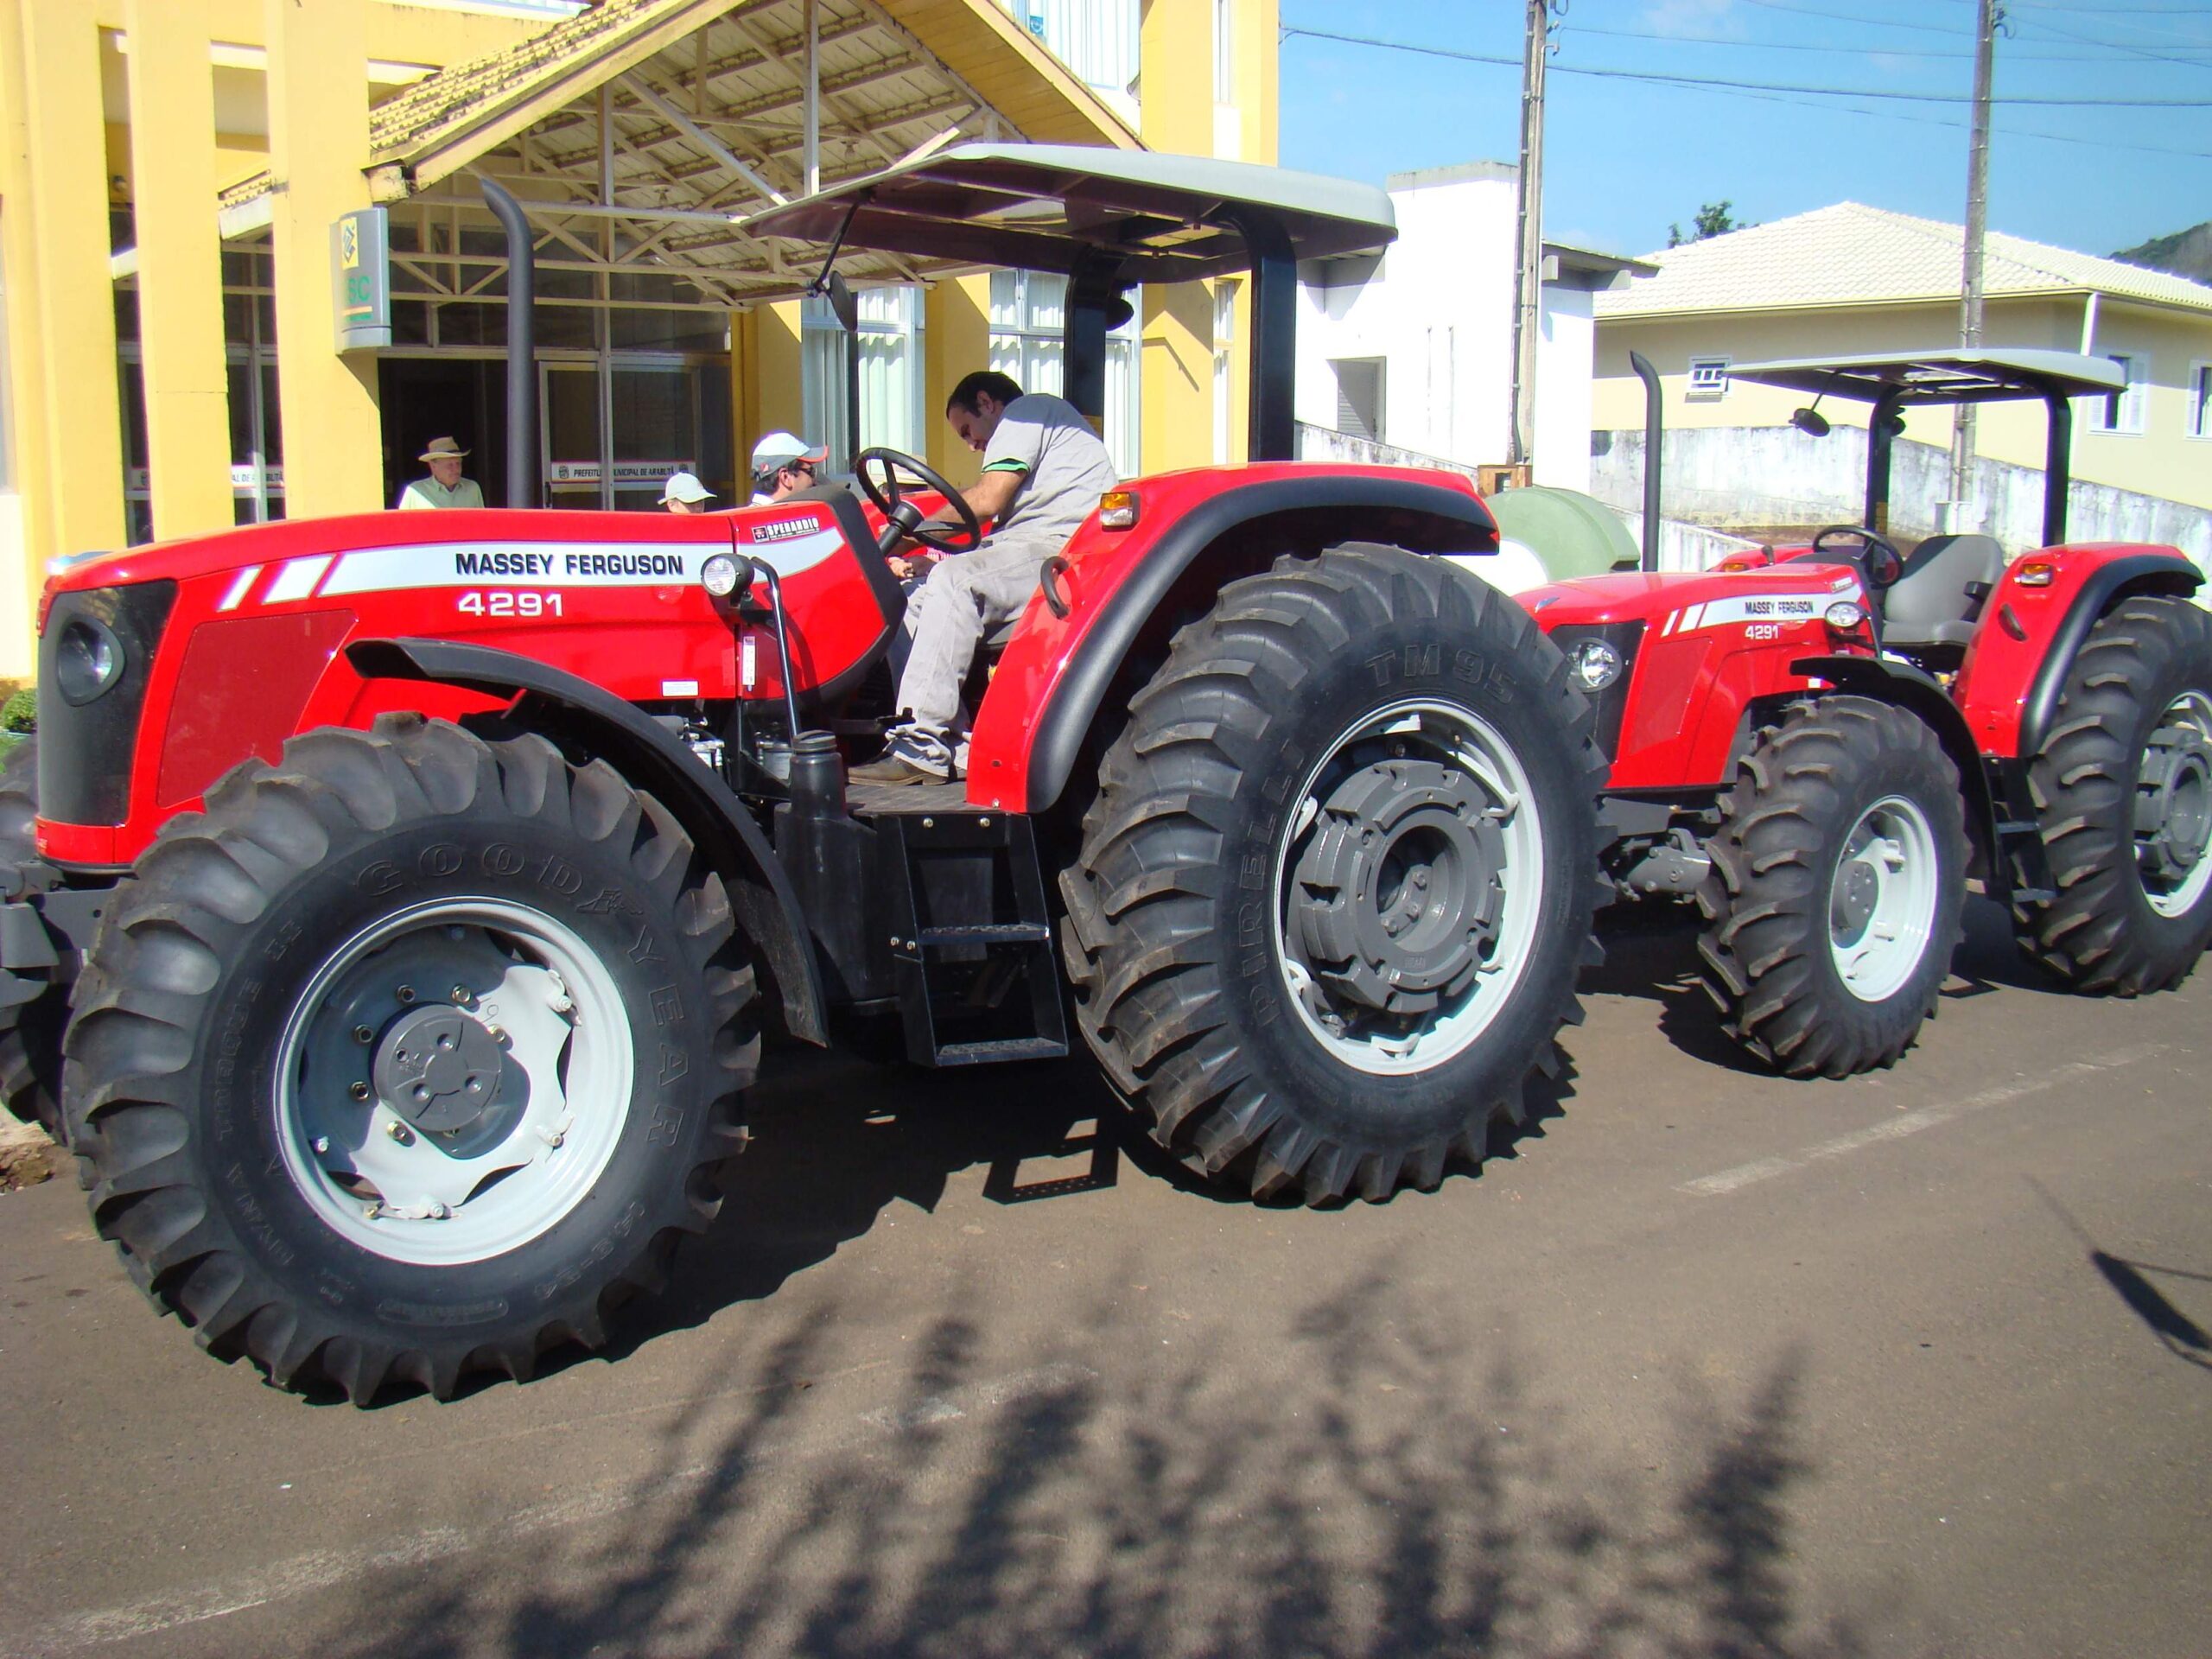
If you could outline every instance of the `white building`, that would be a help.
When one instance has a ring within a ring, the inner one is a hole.
[[[1516,167],[1483,162],[1392,175],[1385,181],[1397,213],[1399,239],[1382,255],[1309,263],[1302,270],[1296,384],[1296,416],[1306,426],[1469,467],[1505,460],[1511,412],[1511,328],[1516,251]],[[1654,266],[1546,241],[1537,361],[1533,482],[1587,491],[1590,479],[1594,296],[1652,272]],[[1351,449],[1316,433],[1306,441],[1308,454]]]

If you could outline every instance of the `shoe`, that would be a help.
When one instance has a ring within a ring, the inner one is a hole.
[[[849,774],[850,784],[871,787],[942,784],[949,780],[944,774],[933,772],[914,764],[893,750],[874,761],[852,769]]]

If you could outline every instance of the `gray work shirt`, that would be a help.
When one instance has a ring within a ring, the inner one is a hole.
[[[1104,445],[1083,415],[1068,401],[1051,394],[1028,393],[1008,403],[984,450],[982,471],[1020,470],[1024,477],[990,539],[995,543],[1050,543],[1047,550],[1057,551],[1097,506],[1100,495],[1120,483]]]

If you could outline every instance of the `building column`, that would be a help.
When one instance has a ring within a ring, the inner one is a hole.
[[[124,546],[124,463],[110,245],[107,166],[96,19],[85,0],[18,0],[0,18],[12,24],[8,73],[0,79],[0,101],[22,111],[5,175],[10,357],[15,362],[14,435],[26,514],[23,568],[16,590],[35,605],[48,559],[57,555],[114,550]],[[28,647],[12,627],[1,661]]]
[[[1211,380],[1213,316],[1211,292],[1204,283],[1146,286],[1141,305],[1141,468],[1148,474],[1209,461],[1212,454]],[[1152,149],[1208,157],[1214,151],[1213,7],[1201,0],[1144,0],[1140,29],[1141,137]],[[1233,423],[1236,438],[1231,454],[1242,454],[1243,422]]]
[[[979,458],[956,437],[942,416],[952,391],[967,374],[989,366],[989,276],[986,274],[938,281],[925,291],[924,321],[924,458],[950,481],[964,486],[978,475]]]
[[[337,352],[331,238],[333,223],[344,213],[372,205],[363,169],[368,159],[368,123],[362,0],[264,0],[271,170],[276,182],[271,226],[287,517],[298,518],[386,507],[374,356]]]
[[[168,0],[129,0],[127,63],[143,371],[153,527],[157,538],[168,539],[227,529],[235,522],[221,285],[220,238],[216,217],[213,84],[207,34],[192,9]]]

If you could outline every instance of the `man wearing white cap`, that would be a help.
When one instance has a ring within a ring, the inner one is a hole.
[[[485,504],[478,482],[462,476],[462,460],[469,454],[448,435],[433,438],[417,460],[428,465],[431,477],[412,482],[404,488],[397,505],[399,510],[457,508],[482,508]]]
[[[688,471],[679,470],[671,475],[664,485],[660,504],[669,512],[679,514],[693,514],[706,512],[705,504],[714,499],[713,493],[706,491],[698,477]]]
[[[814,484],[817,468],[826,459],[826,446],[810,447],[789,431],[778,430],[763,436],[753,449],[751,463],[754,492],[750,505],[771,505]]]

